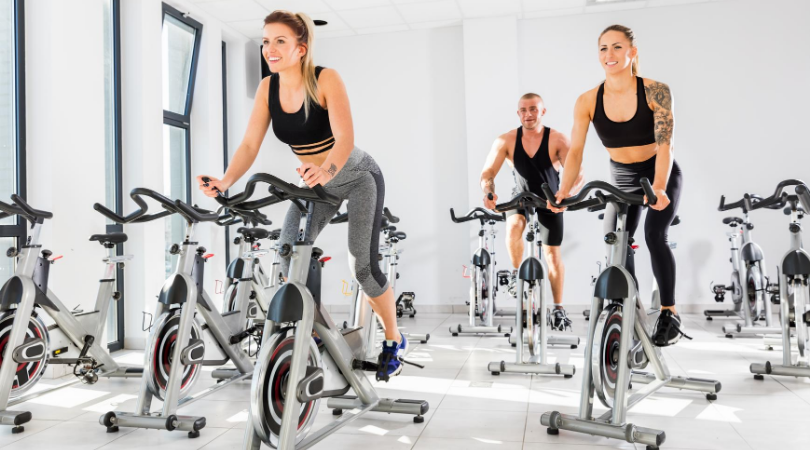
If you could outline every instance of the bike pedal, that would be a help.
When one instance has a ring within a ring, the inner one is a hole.
[[[188,346],[181,351],[181,362],[184,366],[202,363],[205,355],[205,348],[204,341],[200,339],[196,339],[190,341]]]
[[[323,368],[312,366],[306,366],[306,377],[299,382],[297,392],[297,397],[300,402],[303,403],[319,399],[323,394],[324,384],[325,377]]]

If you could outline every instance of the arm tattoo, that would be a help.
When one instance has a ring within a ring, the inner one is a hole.
[[[645,87],[645,92],[648,100],[652,100],[654,108],[654,128],[656,143],[659,145],[670,144],[672,138],[674,126],[674,120],[672,112],[672,98],[670,89],[666,84],[656,82]]]
[[[335,164],[333,163],[332,163],[327,171],[327,172],[333,179],[336,174],[337,172],[337,168]]]
[[[483,183],[485,192],[490,192],[494,193],[495,191],[495,187],[494,178],[486,178]],[[489,191],[486,190],[489,189]]]

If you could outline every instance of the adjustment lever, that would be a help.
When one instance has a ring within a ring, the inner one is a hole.
[[[238,344],[243,340],[256,332],[256,326],[254,325],[236,334],[231,336],[229,339],[230,344],[234,345]]]

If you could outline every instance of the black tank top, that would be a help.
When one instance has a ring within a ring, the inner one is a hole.
[[[308,117],[305,117],[304,106],[294,113],[285,113],[280,105],[279,94],[279,73],[273,73],[270,80],[269,91],[269,106],[274,134],[282,142],[289,145],[294,153],[298,155],[309,155],[318,154],[331,149],[335,143],[329,120],[328,112],[317,102],[311,102]],[[316,80],[324,68],[319,66],[315,70]],[[311,150],[326,145],[324,148],[313,151]],[[305,101],[310,101],[305,95]]]
[[[625,122],[615,122],[609,119],[605,113],[603,100],[604,90],[604,83],[600,86],[597,94],[595,110],[592,121],[595,129],[604,146],[608,148],[616,148],[640,146],[656,143],[654,129],[654,115],[647,102],[643,81],[642,77],[637,77],[637,109],[634,117]]]
[[[542,183],[547,183],[555,195],[559,187],[559,173],[554,167],[549,155],[549,137],[551,131],[549,127],[544,127],[542,140],[539,148],[532,158],[529,157],[522,144],[522,126],[517,131],[513,161],[515,170],[516,194],[521,192],[528,191],[545,198],[542,188]]]

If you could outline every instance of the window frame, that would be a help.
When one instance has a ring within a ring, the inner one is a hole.
[[[25,44],[25,17],[24,0],[13,0],[14,42],[14,93],[15,137],[15,182],[14,190],[16,194],[27,200],[26,121]],[[19,250],[27,237],[27,225],[22,217],[16,216],[16,223],[12,225],[0,225],[0,237],[16,238],[15,246]]]
[[[186,14],[163,2],[162,7],[162,27],[165,26],[165,20],[167,15],[171,16],[175,19],[195,29],[194,43],[191,62],[184,114],[180,114],[163,109],[163,124],[186,130],[185,131],[185,158],[186,190],[186,202],[191,202],[191,113],[197,68],[199,61],[200,49],[202,40],[203,24],[191,18]]]
[[[223,171],[227,171],[229,162],[228,137],[228,118],[227,113],[228,109],[227,96],[227,45],[225,41],[222,41],[221,46],[222,83],[222,104],[223,126]],[[231,261],[230,240],[230,227],[226,225],[224,234],[225,238],[225,255],[226,273]],[[228,193],[226,190],[225,194],[227,197]]]
[[[111,0],[112,28],[113,43],[112,47],[113,55],[113,122],[114,144],[115,172],[114,176],[115,184],[114,210],[118,215],[123,215],[123,156],[121,90],[121,73],[120,0]],[[125,327],[125,310],[124,303],[125,299],[124,268],[119,266],[116,275],[116,290],[122,295],[116,302],[116,309],[117,335],[113,341],[109,335],[107,345],[109,350],[112,352],[124,349]],[[123,232],[123,224],[115,223],[106,225],[106,233]],[[116,256],[124,255],[124,243],[116,244]]]

